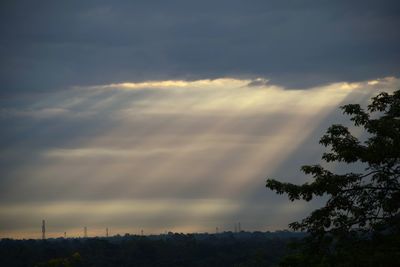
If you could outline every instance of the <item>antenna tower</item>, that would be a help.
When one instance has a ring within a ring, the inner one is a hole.
[[[45,224],[45,220],[42,220],[42,238],[43,240],[46,239],[45,235],[46,229]]]

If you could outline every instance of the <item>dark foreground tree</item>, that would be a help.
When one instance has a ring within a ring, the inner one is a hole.
[[[284,183],[271,179],[267,180],[266,187],[280,194],[286,193],[291,201],[302,199],[308,201],[317,196],[327,196],[328,200],[324,206],[314,211],[302,221],[291,223],[290,227],[295,230],[307,231],[309,235],[303,242],[294,247],[294,253],[282,262],[282,266],[400,266],[400,109],[400,90],[392,94],[382,93],[373,98],[366,111],[358,104],[353,104],[342,106],[344,113],[350,115],[355,126],[364,129],[363,141],[352,135],[348,128],[341,125],[332,125],[319,142],[330,150],[321,157],[327,162],[343,162],[349,164],[361,164],[366,167],[363,173],[350,172],[343,174],[336,174],[319,165],[303,166],[300,170],[314,178],[312,182],[299,185]]]

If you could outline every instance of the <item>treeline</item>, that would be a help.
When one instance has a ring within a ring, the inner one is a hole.
[[[248,232],[234,233],[228,232],[217,234],[184,234],[170,233],[165,235],[149,236],[139,236],[133,235],[117,236],[106,238],[97,237],[91,238],[64,238],[41,240],[20,240],[4,239],[0,241],[0,266],[16,267],[21,266],[53,267],[64,266],[78,267],[103,266],[192,266],[276,266],[280,259],[285,255],[288,242],[292,240],[302,238],[303,234],[283,231],[274,233]]]

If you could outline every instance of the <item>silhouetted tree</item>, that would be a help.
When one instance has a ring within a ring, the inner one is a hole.
[[[269,178],[266,183],[266,187],[280,194],[286,193],[291,201],[302,199],[309,202],[315,196],[329,196],[325,206],[314,211],[307,217],[299,222],[294,222],[289,225],[292,229],[306,231],[310,234],[303,242],[295,246],[295,252],[282,262],[281,266],[398,266],[400,257],[400,182],[400,90],[391,94],[381,93],[375,97],[365,111],[359,104],[350,104],[341,107],[345,114],[350,115],[355,127],[361,127],[364,131],[362,136],[366,141],[361,141],[351,133],[349,129],[342,125],[332,125],[319,142],[330,150],[322,155],[322,159],[328,162],[343,162],[348,164],[361,163],[366,167],[363,173],[351,172],[340,174],[333,173],[320,165],[304,166],[300,169],[305,173],[314,177],[312,182],[301,185],[280,182]]]
[[[206,266],[210,267],[215,266],[275,266],[285,254],[287,244],[290,240],[302,238],[305,234],[284,232],[265,233],[259,232],[252,233],[248,232],[243,232],[236,234],[229,232],[224,232],[217,234],[208,234],[204,233],[184,234],[172,233],[168,235],[140,236],[131,235],[115,236],[104,238],[72,238],[66,239],[62,238],[41,240],[22,240],[0,239],[0,267],[24,267],[28,266],[43,267],[106,267],[137,266],[186,266],[195,267]]]
[[[59,258],[51,259],[44,263],[41,263],[35,266],[36,267],[78,267],[82,266],[81,263],[81,257],[79,253],[75,252],[71,257],[65,258]]]

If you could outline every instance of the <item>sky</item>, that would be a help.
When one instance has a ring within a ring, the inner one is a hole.
[[[352,127],[338,106],[350,103],[368,104],[369,99],[382,91],[392,92],[400,87],[400,4],[396,1],[141,1],[4,1],[0,4],[0,237],[27,238],[41,238],[41,220],[46,219],[48,237],[83,235],[83,227],[87,226],[89,236],[104,235],[107,226],[112,234],[132,233],[199,232],[232,231],[239,221],[244,230],[272,231],[287,228],[288,223],[298,220],[323,203],[324,198],[310,202],[294,202],[265,188],[267,177],[297,184],[312,180],[300,172],[301,165],[320,163],[337,172],[346,171],[345,166],[320,162],[321,155],[326,149],[317,143],[331,123],[339,123]],[[362,130],[353,127],[355,136],[362,136]]]

